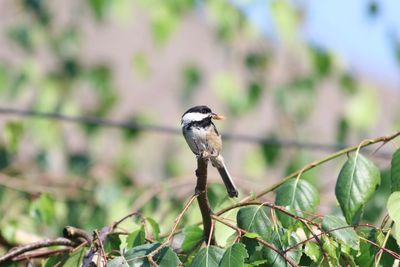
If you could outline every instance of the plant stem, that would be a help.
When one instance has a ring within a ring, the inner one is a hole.
[[[292,173],[285,177],[279,182],[278,182],[257,194],[254,198],[257,199],[276,189],[288,180],[292,178],[297,177],[300,173],[304,173],[324,163],[333,159],[341,156],[348,153],[370,145],[382,142],[386,143],[394,139],[400,135],[400,131],[388,136],[383,136],[378,138],[366,140],[357,145],[341,150],[328,156],[313,162],[307,165],[303,168]],[[251,200],[252,197],[249,196],[241,200],[240,202],[245,202]]]

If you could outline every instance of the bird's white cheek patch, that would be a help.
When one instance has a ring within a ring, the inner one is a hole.
[[[182,123],[185,124],[189,123],[193,121],[200,121],[209,116],[207,115],[209,114],[205,114],[196,112],[197,113],[189,113],[185,114],[182,118]]]

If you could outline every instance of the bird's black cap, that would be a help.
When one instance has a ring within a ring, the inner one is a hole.
[[[195,106],[187,110],[183,115],[183,116],[188,113],[202,113],[204,114],[211,113],[211,109],[208,106],[204,105],[198,105],[200,106]]]

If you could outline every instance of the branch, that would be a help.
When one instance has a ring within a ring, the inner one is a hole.
[[[350,147],[339,151],[319,160],[313,162],[307,165],[303,168],[294,172],[285,177],[279,182],[260,192],[254,197],[255,199],[259,198],[276,189],[284,183],[290,179],[296,177],[300,174],[304,173],[324,163],[333,159],[349,153],[357,150],[361,148],[369,146],[373,144],[380,143],[386,143],[400,136],[400,131],[394,134],[389,136],[385,136],[377,138],[364,141],[361,144]],[[252,197],[247,197],[243,199],[242,198],[241,202],[245,202],[252,199]]]
[[[267,202],[249,201],[250,202],[237,203],[234,205],[230,206],[215,213],[217,216],[221,215],[233,209],[245,206],[255,205],[258,206],[265,206],[283,213],[295,219],[304,223],[309,224],[316,226],[320,228],[319,224],[312,221],[303,217],[297,215],[288,211],[287,211],[285,207],[276,205],[272,203]],[[303,211],[299,210],[299,212],[305,212]]]
[[[13,258],[18,256],[26,252],[35,250],[41,248],[55,246],[63,246],[74,247],[78,244],[68,239],[64,238],[57,238],[55,239],[47,239],[29,244],[23,246],[17,247],[13,249],[3,256],[0,257],[0,263],[6,262],[12,260]]]
[[[90,234],[85,231],[86,230],[81,229],[71,226],[66,226],[63,230],[63,235],[65,238],[72,239],[81,239],[85,240],[88,244],[91,244],[93,240],[93,239]]]
[[[13,258],[13,261],[22,261],[37,258],[42,258],[52,256],[59,254],[63,254],[63,253],[71,251],[72,248],[66,247],[68,248],[54,249],[50,249],[42,251],[43,250],[35,251],[30,251],[22,254]]]
[[[202,217],[203,225],[203,232],[204,240],[210,239],[210,244],[214,246],[215,242],[214,234],[212,231],[212,222],[210,214],[212,213],[209,203],[208,199],[207,190],[207,171],[208,159],[200,157],[198,157],[197,162],[197,171],[196,169],[197,182],[195,192],[198,196],[198,202]]]

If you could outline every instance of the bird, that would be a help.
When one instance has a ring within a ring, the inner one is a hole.
[[[211,110],[207,105],[198,105],[187,110],[182,116],[181,121],[182,133],[188,145],[197,158],[200,157],[210,159],[212,166],[217,169],[225,185],[229,198],[238,197],[238,192],[230,174],[227,169],[222,154],[221,156],[222,143],[221,136],[218,131],[212,120],[223,120],[224,117],[213,112]]]

